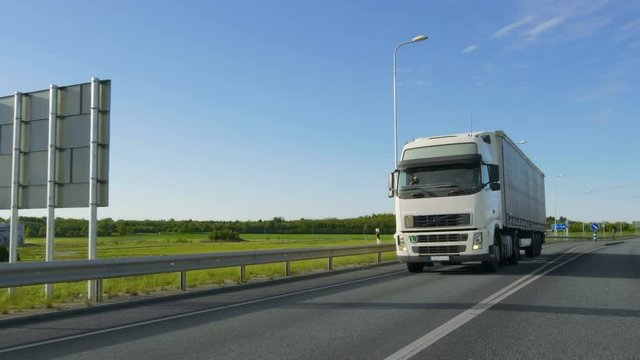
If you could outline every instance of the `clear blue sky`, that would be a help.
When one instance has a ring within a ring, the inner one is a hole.
[[[579,220],[640,220],[640,2],[636,1],[295,1],[58,1],[11,1],[2,4],[0,75],[0,95],[90,81],[91,76],[112,80],[110,206],[99,210],[99,217],[138,219],[236,219],[352,217],[393,211],[393,201],[386,197],[387,175],[393,168],[392,53],[394,46],[422,33],[430,40],[401,48],[398,57],[399,143],[418,137],[470,131],[502,129],[515,140],[528,140],[521,147],[547,175],[547,212]],[[88,217],[87,210],[58,210],[58,216]],[[21,211],[23,215],[45,216],[45,210]]]

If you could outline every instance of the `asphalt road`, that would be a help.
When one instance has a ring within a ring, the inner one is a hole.
[[[590,243],[562,243],[545,246],[541,256],[533,260],[523,258],[519,266],[503,266],[497,274],[485,274],[479,266],[445,266],[432,268],[422,274],[409,274],[400,263],[298,280],[264,284],[133,306],[19,323],[0,323],[0,359],[394,359],[639,359],[640,353],[640,240],[627,240],[620,244],[608,246]]]

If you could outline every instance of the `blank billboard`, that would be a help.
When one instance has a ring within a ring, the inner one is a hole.
[[[57,109],[55,135],[55,206],[59,208],[82,207],[89,207],[91,107],[91,83],[57,87]],[[19,208],[27,209],[46,208],[47,202],[50,90],[43,90],[17,95],[22,97],[22,119],[19,143],[20,152],[19,199]],[[9,209],[11,193],[14,108],[15,96],[0,97],[0,209]],[[98,169],[98,206],[108,206],[108,201],[110,84],[109,80],[99,81],[98,149],[97,163]]]
[[[0,209],[6,209],[10,208],[11,190],[12,159],[13,139],[14,98],[15,96],[8,96],[4,97],[0,97]]]

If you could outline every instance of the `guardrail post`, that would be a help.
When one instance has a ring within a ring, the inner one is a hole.
[[[240,268],[240,283],[245,283],[246,281],[246,267],[245,265],[241,265]]]
[[[95,282],[95,302],[97,303],[101,303],[103,300],[103,295],[102,297],[103,291],[103,279],[96,279]]]
[[[334,266],[333,261],[333,257],[329,257],[328,260],[328,270],[333,270]]]
[[[186,271],[181,271],[180,274],[180,288],[182,291],[186,291],[187,289],[187,276]]]
[[[383,253],[379,252],[377,254],[376,260],[376,264],[379,264],[377,265],[381,264],[381,260],[382,254]]]
[[[285,264],[285,276],[287,277],[291,275],[291,263],[290,261],[286,261]]]

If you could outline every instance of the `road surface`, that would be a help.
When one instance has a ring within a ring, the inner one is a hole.
[[[545,245],[541,256],[532,260],[523,257],[518,266],[503,266],[497,274],[484,273],[480,266],[437,266],[419,274],[409,274],[400,263],[315,277],[208,292],[197,296],[140,304],[128,307],[15,323],[0,323],[0,359],[392,359],[640,359],[640,239],[632,239],[607,247],[600,243],[557,243]]]

